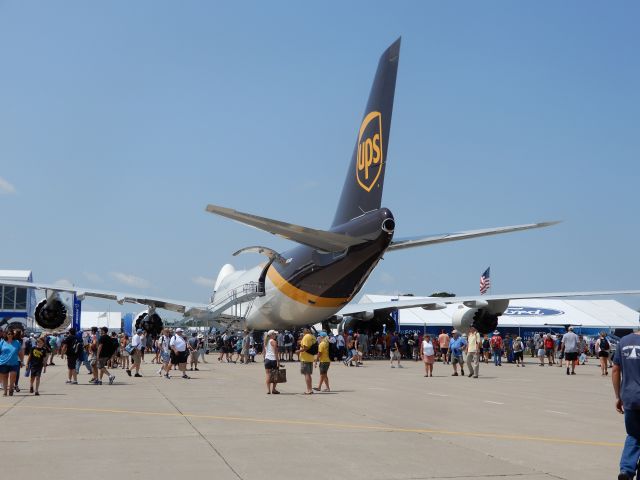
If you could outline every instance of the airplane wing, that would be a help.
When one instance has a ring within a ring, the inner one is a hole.
[[[19,287],[33,288],[43,290],[74,293],[81,299],[88,297],[100,298],[115,301],[120,304],[129,303],[133,303],[145,305],[155,308],[160,308],[176,312],[189,314],[194,313],[205,313],[208,305],[199,303],[187,302],[151,297],[137,294],[115,292],[87,289],[79,287],[72,287],[50,284],[34,283],[21,281],[1,280],[0,284]]]
[[[420,237],[400,238],[393,241],[389,246],[386,251],[390,251],[421,246],[473,238],[513,232],[550,226],[560,223],[559,221],[544,222],[529,224],[501,227],[473,230],[460,232],[439,234]]]
[[[382,310],[413,308],[420,307],[429,310],[436,310],[446,308],[446,305],[457,304],[462,304],[470,308],[484,308],[491,302],[498,302],[508,300],[540,298],[554,298],[615,295],[640,295],[640,290],[613,290],[608,291],[563,292],[549,293],[533,293],[497,295],[442,297],[415,297],[409,298],[405,297],[396,301],[352,303],[347,305],[336,314],[338,315],[347,316]]]
[[[302,244],[327,252],[337,252],[342,251],[348,248],[369,241],[365,238],[353,237],[343,234],[320,230],[310,228],[241,212],[227,208],[209,204],[206,208],[207,211],[271,233],[296,242]]]

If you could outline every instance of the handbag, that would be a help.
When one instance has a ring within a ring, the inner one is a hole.
[[[130,343],[125,346],[126,353],[132,354],[135,349],[135,347]]]
[[[279,368],[277,369],[272,369],[271,372],[271,379],[272,383],[286,383],[287,381],[286,369],[284,368]]]

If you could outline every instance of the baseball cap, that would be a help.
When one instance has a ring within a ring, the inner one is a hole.
[[[182,328],[178,328],[177,327],[176,332],[181,333],[179,332],[183,332],[183,329]]]
[[[495,335],[499,335],[501,333],[497,330],[496,330],[492,333]]]
[[[454,334],[454,333],[458,333],[456,329],[453,329],[451,333]]]
[[[327,335],[328,334],[324,331],[321,331],[319,334],[320,337],[326,337]]]
[[[136,333],[141,334],[139,333],[143,333],[143,329],[137,329]]]

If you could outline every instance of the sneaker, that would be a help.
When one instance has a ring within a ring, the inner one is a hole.
[[[196,371],[200,371],[199,370],[197,367],[193,369]]]
[[[169,374],[165,374],[164,377],[164,378],[169,379],[171,378]]]
[[[127,375],[131,377],[132,375],[131,371],[130,369],[126,369],[126,371]]]
[[[142,377],[142,375],[138,373],[137,373],[133,376],[136,377]]]
[[[93,378],[89,380],[90,385],[91,384],[94,384],[98,381],[94,378]]]
[[[71,384],[71,382],[72,381],[69,380],[65,381],[65,384]]]
[[[398,368],[404,368],[403,365],[398,365]]]
[[[109,378],[109,385],[112,385],[115,379],[115,376],[113,375],[112,374]]]
[[[633,476],[625,472],[623,472],[621,471],[618,475],[618,480],[632,480]]]
[[[391,368],[395,368],[392,364],[391,367]]]
[[[34,394],[35,396],[39,396],[40,395],[39,392],[36,391]]]
[[[157,371],[157,374],[160,376],[162,376],[162,369],[161,369]]]
[[[79,383],[76,381],[72,381],[71,384],[76,385]]]
[[[102,385],[102,381],[97,381],[96,380],[95,385]]]
[[[182,378],[185,379],[189,379],[192,377],[187,376],[189,375],[183,374]]]

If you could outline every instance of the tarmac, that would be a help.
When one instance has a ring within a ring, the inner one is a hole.
[[[128,377],[123,370],[117,370],[114,385],[91,386],[84,366],[77,385],[66,385],[66,361],[60,360],[43,375],[39,398],[28,393],[28,378],[20,379],[22,391],[11,397],[0,397],[0,441],[6,478],[57,480],[88,476],[94,480],[108,479],[209,478],[224,480],[345,478],[350,480],[417,479],[501,479],[536,480],[559,479],[601,480],[617,478],[619,457],[625,437],[623,417],[615,411],[611,375],[602,377],[596,359],[577,369],[577,376],[567,376],[564,368],[538,366],[530,357],[526,366],[481,364],[480,378],[452,377],[452,366],[435,363],[434,377],[425,378],[422,362],[405,361],[402,369],[391,369],[387,361],[368,361],[360,368],[349,368],[334,362],[329,371],[332,392],[304,395],[304,382],[297,363],[286,363],[289,382],[280,385],[281,395],[266,395],[262,363],[243,365],[217,362],[217,355],[211,354],[199,372],[188,372],[193,378],[187,381],[176,375],[169,380],[156,375],[157,365],[143,364],[143,378]]]

